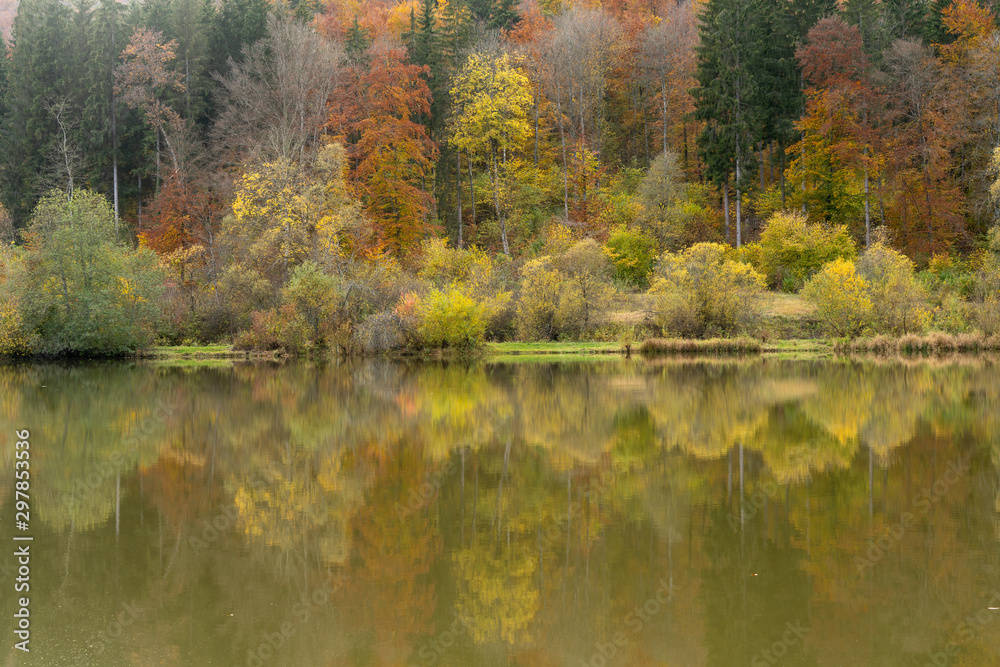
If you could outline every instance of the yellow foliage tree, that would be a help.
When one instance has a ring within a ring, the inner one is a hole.
[[[532,107],[531,85],[528,77],[518,69],[512,57],[505,53],[500,55],[472,54],[457,77],[451,93],[456,116],[452,124],[450,143],[460,151],[465,151],[471,158],[487,162],[490,173],[496,217],[499,223],[504,254],[510,254],[506,222],[509,208],[510,176],[517,171],[517,156],[532,133],[527,111]]]
[[[343,177],[346,161],[345,151],[339,144],[331,143],[321,149],[312,165],[306,165],[283,158],[247,171],[239,181],[232,207],[233,213],[225,222],[225,232],[238,258],[246,265],[273,279],[283,279],[291,268],[309,258],[321,264],[341,254],[345,233],[360,226],[360,205],[349,197]]]

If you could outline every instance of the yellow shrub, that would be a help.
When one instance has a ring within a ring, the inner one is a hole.
[[[657,314],[659,323],[667,333],[688,337],[702,337],[706,335],[744,333],[753,330],[762,312],[763,277],[748,264],[728,259],[726,248],[718,243],[699,243],[680,253],[665,253],[661,258],[650,293],[657,296]]]
[[[486,307],[458,288],[450,288],[444,291],[434,290],[422,300],[420,312],[419,336],[425,345],[437,347],[470,348],[483,344],[487,318]]]
[[[552,265],[549,257],[543,257],[528,262],[523,268],[520,300],[517,308],[519,336],[523,339],[553,339],[556,332],[555,325],[556,312],[559,305],[561,287],[563,282],[562,276]]]
[[[853,263],[843,258],[838,258],[824,265],[822,269],[807,282],[801,293],[804,298],[816,306],[818,315],[830,333],[839,336],[853,336],[859,334],[871,318],[873,305],[868,293],[868,285],[864,278],[858,274]]]
[[[902,334],[925,331],[929,325],[931,313],[926,292],[917,280],[913,263],[909,258],[881,242],[872,244],[857,261],[857,272],[865,279],[872,305],[872,326],[877,333]]]
[[[33,351],[33,342],[31,334],[25,330],[20,312],[15,303],[9,300],[1,300],[0,305],[0,356],[13,356],[30,355]]]

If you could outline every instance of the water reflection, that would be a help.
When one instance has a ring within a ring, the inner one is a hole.
[[[32,578],[33,652],[16,664],[145,665],[818,665],[1000,665],[1000,569],[1000,385],[992,365],[756,362],[461,364],[242,365],[201,368],[117,364],[0,368],[5,428],[0,435],[0,458],[13,470],[13,429],[32,430]],[[0,500],[11,515],[12,483],[10,474],[0,480]]]

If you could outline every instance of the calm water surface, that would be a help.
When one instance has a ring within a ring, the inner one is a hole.
[[[15,607],[13,547],[0,551],[6,665],[184,665],[269,666],[522,665],[527,666],[1000,665],[1000,608],[1000,566],[1000,377],[994,364],[950,363],[899,364],[761,361],[651,364],[636,360],[589,363],[268,365],[197,367],[119,364],[0,367],[1,540],[13,545],[15,428],[31,430],[31,654],[10,649]]]

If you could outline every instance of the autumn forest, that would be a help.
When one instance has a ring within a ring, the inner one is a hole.
[[[0,66],[0,237],[0,354],[121,354],[159,343],[228,341],[243,349],[368,351],[477,346],[485,340],[620,340],[657,335],[699,337],[767,332],[769,293],[800,295],[812,319],[794,336],[1000,332],[1000,247],[995,150],[1000,143],[1000,35],[992,8],[974,1],[691,0],[587,2],[488,0],[270,2],[263,0],[21,1]]]

